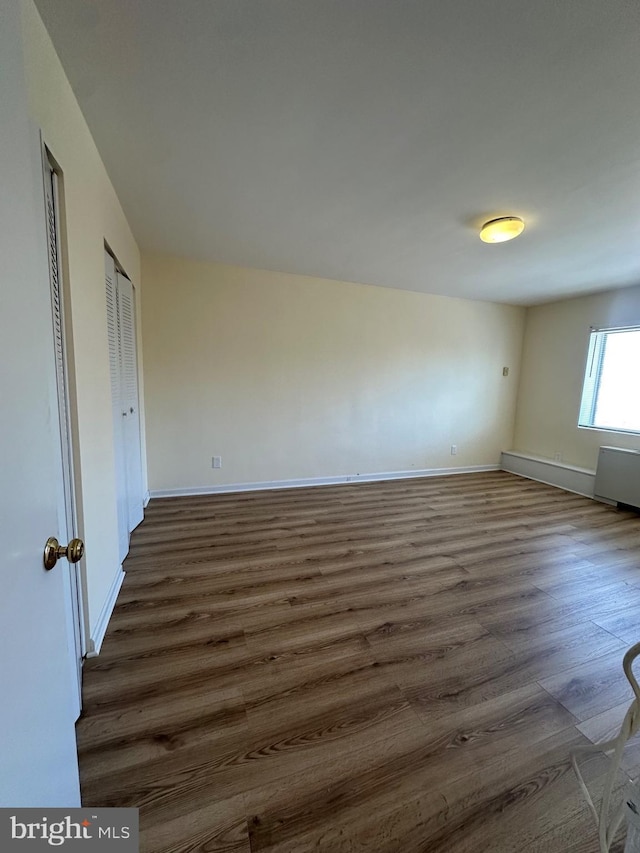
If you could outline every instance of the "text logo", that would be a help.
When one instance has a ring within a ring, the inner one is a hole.
[[[1,808],[0,813],[0,850],[31,852],[49,850],[53,848],[74,851],[98,851],[116,853],[138,853],[138,810],[121,808],[78,809],[19,809]]]

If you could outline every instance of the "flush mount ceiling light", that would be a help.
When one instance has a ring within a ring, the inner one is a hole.
[[[490,243],[495,243],[504,242],[513,239],[521,234],[525,227],[523,220],[518,217],[514,217],[508,216],[494,219],[487,222],[483,225],[480,234],[480,238],[483,242]]]

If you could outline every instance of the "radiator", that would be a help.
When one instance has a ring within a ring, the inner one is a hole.
[[[635,507],[640,507],[640,451],[604,446],[599,449],[598,462],[596,472],[594,494],[595,498],[613,502],[626,504]]]

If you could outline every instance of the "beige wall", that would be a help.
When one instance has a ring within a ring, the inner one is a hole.
[[[577,423],[591,326],[602,328],[640,324],[640,286],[547,304],[528,309],[518,401],[514,449],[553,459],[555,452],[561,453],[563,462],[595,470],[599,445],[609,445],[640,449],[640,437],[606,431],[577,428]]]
[[[381,288],[145,255],[143,259],[143,331],[147,416],[147,439],[150,489],[205,488],[217,485],[499,463],[500,450],[511,445],[524,316],[524,309]],[[223,456],[223,469],[212,471],[211,456]],[[458,445],[458,455],[450,456],[450,444]],[[502,366],[510,366],[509,377],[502,377]]]
[[[89,623],[94,628],[119,565],[112,428],[104,276],[104,244],[106,240],[133,281],[139,298],[140,286],[140,265],[138,249],[97,150],[44,26],[31,0],[22,2],[25,61],[31,113],[35,134],[40,128],[44,140],[63,172],[65,217],[66,221],[68,318],[71,322],[73,358],[72,382],[75,386],[77,410],[77,453],[82,484],[79,494],[80,531],[86,543],[85,565]]]

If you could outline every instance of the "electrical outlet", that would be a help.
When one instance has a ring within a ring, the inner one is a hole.
[[[559,451],[555,451],[554,454],[554,461],[561,462],[562,460],[562,453]]]
[[[220,456],[213,456],[212,459],[212,468],[214,469],[218,469],[222,468],[222,457]]]
[[[507,377],[509,374],[509,367],[505,366],[503,369],[502,373],[503,377]]]
[[[450,453],[452,456],[457,455],[457,445],[453,444],[452,444],[450,448]]]

